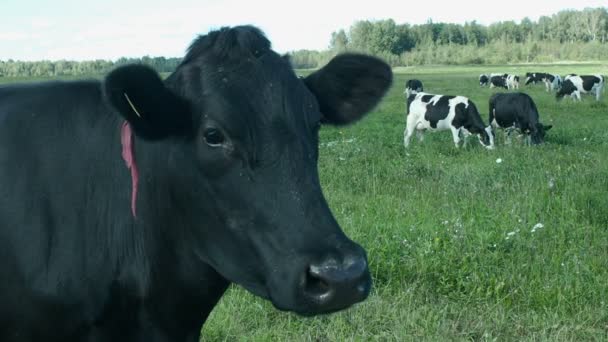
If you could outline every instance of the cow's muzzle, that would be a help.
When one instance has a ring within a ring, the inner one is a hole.
[[[367,298],[371,288],[372,283],[365,254],[360,247],[354,251],[340,257],[333,256],[329,256],[318,262],[312,263],[308,267],[301,283],[301,289],[303,294],[311,309],[317,313],[327,313],[337,311],[348,307]]]

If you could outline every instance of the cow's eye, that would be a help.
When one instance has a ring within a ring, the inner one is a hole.
[[[225,140],[223,133],[219,130],[215,128],[208,128],[204,131],[203,135],[205,142],[209,145],[215,147],[221,145]]]

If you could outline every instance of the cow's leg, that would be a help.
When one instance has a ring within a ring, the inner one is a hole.
[[[596,101],[600,101],[600,94],[602,90],[602,87],[598,87],[597,89],[596,87]]]
[[[577,98],[580,103],[582,100],[580,91],[576,90],[578,91],[575,91],[574,96],[575,94],[575,98]]]
[[[460,129],[454,128],[456,127],[451,127],[451,131],[453,136],[453,140],[456,147],[457,148],[459,148],[460,139],[459,135]]]
[[[416,130],[416,135],[419,141],[422,142],[423,142],[424,138],[424,134],[422,133],[425,133],[421,130]]]
[[[514,128],[512,127],[508,128],[507,127],[504,131],[505,135],[505,145],[511,145],[512,141],[511,135],[514,130]]]
[[[462,129],[460,130],[462,134],[463,146],[464,147],[466,148],[468,145],[469,139],[472,134],[471,133],[471,132],[464,128],[460,128]]]
[[[408,148],[412,134],[415,129],[415,125],[412,123],[408,123],[404,131],[404,147],[407,148]]]

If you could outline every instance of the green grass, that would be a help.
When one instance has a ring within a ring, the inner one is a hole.
[[[579,65],[485,66],[403,68],[396,70],[394,85],[385,99],[368,118],[349,128],[324,127],[321,132],[320,167],[321,181],[332,210],[347,233],[367,249],[374,280],[374,289],[368,300],[346,311],[328,316],[305,318],[275,310],[272,305],[235,286],[231,288],[211,315],[202,332],[202,341],[234,340],[331,341],[435,341],[440,340],[471,341],[541,341],[608,340],[608,92],[598,104],[588,95],[580,104],[565,100],[559,103],[540,86],[522,87],[536,101],[543,123],[554,125],[544,146],[528,147],[514,141],[513,146],[504,146],[501,134],[495,151],[484,150],[473,138],[468,149],[454,149],[450,132],[427,133],[422,144],[414,137],[407,153],[402,145],[405,120],[404,82],[413,77],[422,80],[428,92],[468,96],[476,103],[484,121],[488,121],[488,99],[495,90],[479,87],[477,78],[480,73],[502,71],[523,74],[527,71],[594,73],[608,74],[607,65]],[[531,232],[538,222],[545,226]]]
[[[408,152],[402,147],[405,116],[404,82],[413,77],[422,80],[427,92],[468,96],[476,103],[484,121],[488,120],[488,98],[495,90],[478,87],[477,76],[483,72],[506,72],[547,71],[563,74],[572,72],[608,74],[608,66],[599,64],[574,65],[484,66],[400,68],[396,71],[394,85],[382,103],[362,122],[346,128],[323,127],[319,163],[322,184],[332,210],[347,234],[366,248],[374,280],[374,287],[369,299],[348,310],[327,316],[304,318],[274,309],[269,303],[233,285],[212,313],[202,332],[201,341],[592,341],[608,341],[608,91],[599,103],[585,95],[581,104],[566,100],[559,103],[540,86],[521,88],[536,100],[543,123],[554,125],[544,146],[529,147],[516,143],[505,147],[500,135],[497,150],[487,151],[472,138],[468,149],[454,149],[450,132],[427,133],[423,144],[413,138]],[[545,226],[532,232],[538,222]]]

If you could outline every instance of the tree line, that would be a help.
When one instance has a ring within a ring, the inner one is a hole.
[[[70,61],[66,60],[52,61],[37,61],[33,62],[17,61],[10,60],[6,61],[0,61],[0,77],[4,76],[9,77],[47,77],[70,76],[105,74],[113,68],[120,65],[138,63],[149,65],[161,73],[168,73],[174,71],[181,61],[181,58],[176,58],[154,57],[145,56],[141,58],[120,58],[114,62],[105,60],[83,61]]]
[[[299,50],[288,53],[294,68],[317,68],[325,64],[336,54],[348,51],[361,52],[375,55],[384,59],[393,66],[403,66],[429,64],[497,64],[531,62],[577,61],[606,60],[608,53],[608,8],[602,7],[580,10],[565,10],[551,16],[544,16],[535,21],[525,18],[519,23],[512,21],[499,22],[484,26],[475,21],[462,24],[428,22],[420,25],[398,24],[392,19],[373,21],[364,20],[355,22],[348,30],[340,30],[331,34],[328,49],[322,51],[310,50]],[[0,77],[46,77],[102,74],[119,65],[130,63],[143,63],[151,66],[159,72],[166,73],[173,72],[182,59],[145,56],[141,58],[121,58],[114,62],[105,60],[85,61],[46,61],[28,62],[8,60],[0,62]]]
[[[297,68],[313,68],[321,66],[338,53],[349,51],[369,53],[383,58],[394,66],[402,66],[426,64],[484,64],[534,62],[550,62],[564,60],[605,60],[608,55],[608,8],[603,7],[580,10],[565,10],[551,16],[544,16],[535,21],[525,18],[519,23],[512,21],[497,22],[487,26],[481,25],[475,21],[462,24],[428,22],[420,25],[398,24],[392,19],[375,21],[357,21],[346,31],[342,29],[332,33],[328,49],[324,51],[299,50],[291,53],[293,65]]]

